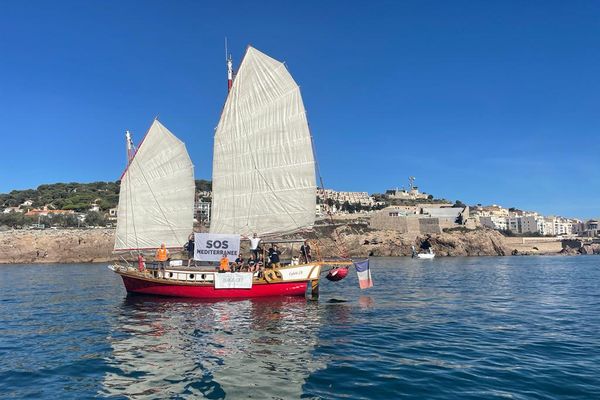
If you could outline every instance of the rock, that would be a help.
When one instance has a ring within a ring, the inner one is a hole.
[[[412,245],[421,250],[432,246],[437,256],[502,256],[510,254],[510,250],[504,242],[504,237],[499,232],[488,229],[479,229],[467,231],[456,231],[437,234],[421,235],[401,234],[395,231],[373,230],[362,224],[346,224],[334,226],[320,226],[315,228],[315,234],[310,238],[317,242],[321,253],[330,256],[339,254],[345,250],[350,257],[384,256],[410,256],[412,252]]]
[[[0,263],[70,263],[91,261],[96,262],[106,262],[111,261],[115,258],[112,253],[114,241],[114,229],[66,229],[64,230],[11,230],[0,233]]]

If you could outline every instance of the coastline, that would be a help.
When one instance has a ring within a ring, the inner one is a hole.
[[[600,244],[588,244],[579,246],[578,241],[563,241],[552,238],[508,238],[493,230],[487,229],[449,232],[427,235],[407,235],[393,231],[373,230],[362,224],[345,224],[316,226],[314,232],[310,233],[306,238],[318,240],[318,245],[322,254],[331,255],[338,254],[338,247],[345,248],[349,257],[387,256],[398,257],[411,255],[413,245],[419,248],[432,245],[438,257],[467,256],[553,255],[600,254]],[[98,228],[99,229],[25,230],[11,230],[0,232],[0,264],[92,263],[117,261],[118,257],[112,254],[114,239],[114,229]]]

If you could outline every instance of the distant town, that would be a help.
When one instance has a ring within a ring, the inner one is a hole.
[[[333,217],[359,219],[374,229],[397,231],[401,233],[428,234],[440,233],[447,230],[471,230],[482,228],[498,230],[506,236],[592,237],[600,237],[599,220],[583,220],[558,216],[545,216],[535,211],[527,211],[493,204],[485,206],[480,204],[469,206],[459,201],[451,202],[420,191],[414,183],[415,177],[409,177],[407,187],[389,189],[382,193],[352,192],[318,188],[315,214],[318,220]],[[96,182],[87,184],[76,183],[43,185],[34,190],[13,191],[7,194],[0,194],[0,230],[15,229],[36,229],[109,226],[116,224],[119,182]],[[211,181],[198,180],[196,186],[195,218],[197,223],[207,226],[211,223]]]

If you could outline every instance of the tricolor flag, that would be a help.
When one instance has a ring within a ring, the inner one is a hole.
[[[369,261],[368,259],[358,262],[353,262],[356,269],[358,277],[360,288],[363,289],[369,288],[373,286],[369,265]]]

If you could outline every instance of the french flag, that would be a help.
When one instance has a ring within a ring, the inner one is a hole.
[[[361,289],[365,289],[373,287],[373,283],[369,266],[369,261],[368,259],[358,262],[353,262],[357,272],[359,283]]]

